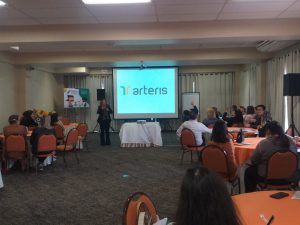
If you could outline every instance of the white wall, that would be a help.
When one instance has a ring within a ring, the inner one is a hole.
[[[17,114],[16,103],[15,82],[16,80],[15,69],[13,65],[4,62],[0,62],[0,131],[1,133],[3,131],[3,127],[7,125],[8,123],[8,119],[9,115],[13,114]]]
[[[51,111],[55,110],[55,101],[57,93],[56,89],[57,87],[57,82],[54,74],[45,70],[41,69],[35,69],[27,72],[26,81],[26,108],[29,109],[42,109],[46,111]]]

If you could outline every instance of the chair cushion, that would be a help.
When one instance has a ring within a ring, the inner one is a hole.
[[[71,145],[67,145],[65,148],[65,145],[58,145],[56,150],[59,151],[65,151],[63,150],[68,151],[70,151],[74,149],[75,148]]]

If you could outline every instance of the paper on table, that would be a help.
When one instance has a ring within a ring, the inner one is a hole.
[[[292,199],[300,200],[300,191],[296,191],[292,197]]]

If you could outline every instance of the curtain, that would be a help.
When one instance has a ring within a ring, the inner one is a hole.
[[[218,107],[219,111],[224,112],[227,108],[231,106],[233,102],[234,84],[235,80],[234,79],[234,72],[225,72],[223,73],[198,73],[180,74],[179,79],[180,87],[179,93],[189,92],[193,92],[193,82],[195,86],[195,92],[200,92],[200,107],[199,111],[200,115],[200,119],[202,120],[206,117],[206,113],[207,109],[213,106]],[[180,102],[180,110],[181,108],[181,100]]]
[[[241,72],[239,87],[239,103],[246,107],[250,105],[255,106],[260,103],[259,95],[260,95],[259,91],[257,87],[258,81],[258,77],[260,74],[260,70],[259,65],[255,64],[250,64],[246,69]]]
[[[291,97],[283,97],[283,78],[284,74],[289,73],[300,73],[300,45],[289,52],[282,55],[278,56],[267,62],[267,105],[273,115],[273,119],[279,121],[286,129],[291,121],[290,115],[291,113],[290,109],[291,103]],[[300,121],[300,97],[294,97],[294,119],[296,127],[299,129]]]

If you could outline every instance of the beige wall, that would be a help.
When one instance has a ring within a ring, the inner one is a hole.
[[[0,96],[0,132],[2,132],[3,127],[8,124],[7,120],[9,116],[9,115],[17,113],[16,100],[15,101],[16,95],[16,82],[15,67],[7,63],[0,62],[0,91],[1,89]]]
[[[56,106],[55,102],[58,98],[57,97],[57,90],[58,82],[54,74],[50,71],[45,70],[43,69],[37,68],[27,72],[26,81],[26,109],[42,109],[47,111],[51,111],[55,110]]]

